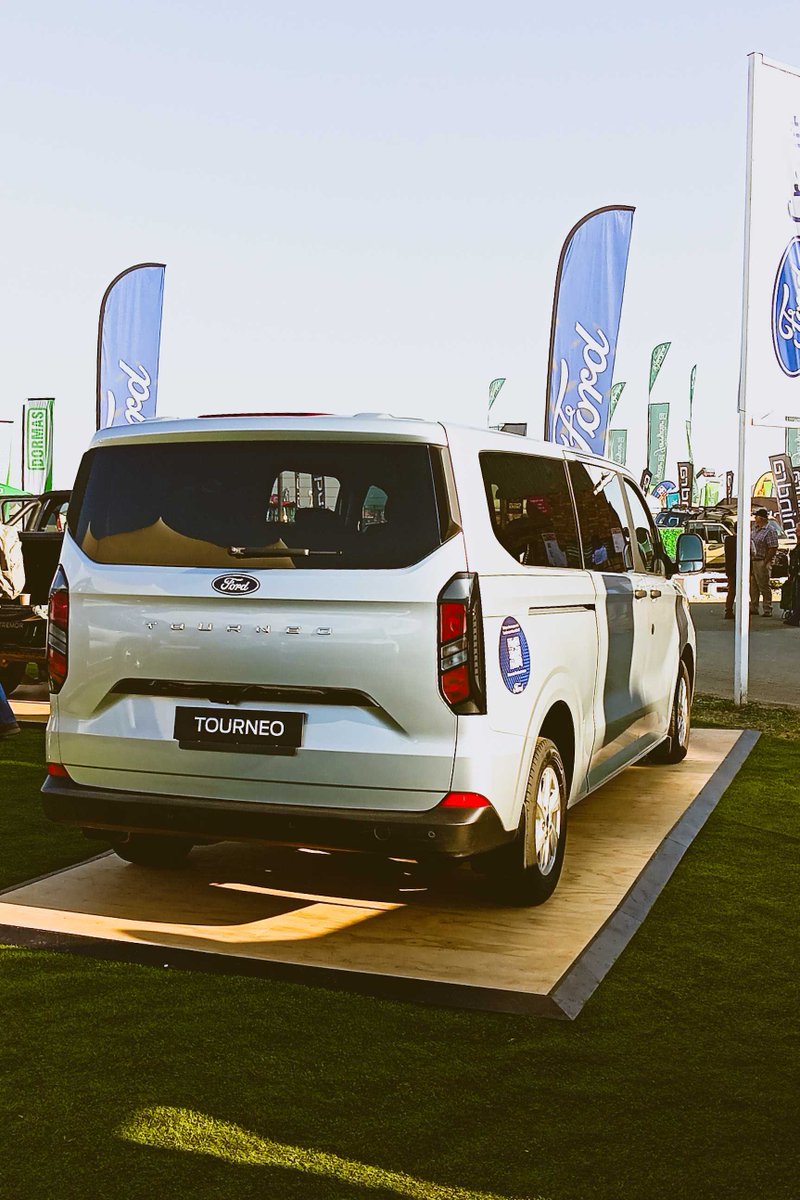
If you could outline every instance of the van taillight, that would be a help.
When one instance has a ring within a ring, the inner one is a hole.
[[[460,573],[451,579],[438,597],[438,630],[439,686],[442,697],[453,711],[460,715],[485,713],[485,677],[480,597],[477,574]]]
[[[69,598],[68,583],[63,568],[59,566],[51,586],[48,609],[47,658],[50,693],[58,694],[66,681],[68,667],[68,636]]]

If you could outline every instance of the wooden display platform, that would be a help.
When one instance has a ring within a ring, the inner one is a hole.
[[[37,724],[46,725],[49,719],[50,709],[49,701],[29,700],[19,700],[12,698],[10,704],[17,720],[21,724]]]
[[[277,977],[393,998],[500,1011],[575,1017],[637,929],[759,735],[736,730],[695,730],[688,759],[677,767],[638,766],[626,770],[571,811],[564,875],[548,904],[536,909],[498,907],[477,875],[462,867],[432,882],[415,863],[228,843],[196,849],[182,872],[154,870],[126,864],[110,853],[0,894],[0,941],[169,966]]]

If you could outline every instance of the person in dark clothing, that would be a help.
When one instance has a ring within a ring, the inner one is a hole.
[[[19,733],[20,729],[2,686],[0,683],[0,738],[5,738]]]
[[[727,579],[727,589],[725,605],[724,619],[734,619],[734,607],[736,592],[737,534],[733,532],[726,535],[724,543],[725,572]]]
[[[788,555],[789,573],[789,582],[792,596],[791,607],[784,618],[784,624],[795,627],[800,626],[800,543],[794,546]]]

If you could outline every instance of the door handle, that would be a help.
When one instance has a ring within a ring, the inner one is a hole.
[[[634,595],[635,599],[642,599],[647,597],[648,593],[646,589],[638,588],[634,590]]]
[[[653,587],[650,591],[650,595],[652,599],[656,599],[660,598],[662,594],[661,590]]]

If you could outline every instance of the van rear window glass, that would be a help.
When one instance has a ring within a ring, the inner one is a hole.
[[[572,568],[582,566],[576,523],[563,460],[529,455],[502,453],[482,453],[480,459],[487,500],[495,534],[501,544],[516,561],[528,566]]]
[[[299,569],[371,569],[409,566],[439,547],[450,518],[438,511],[433,472],[441,469],[436,450],[424,445],[396,443],[254,440],[159,442],[96,447],[82,461],[68,514],[69,533],[88,557],[100,563],[186,567],[233,567]]]

